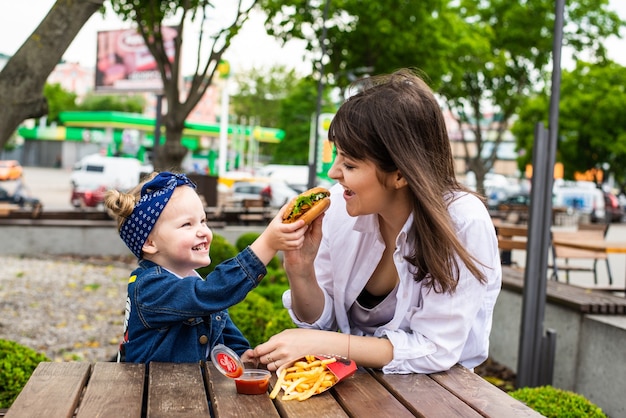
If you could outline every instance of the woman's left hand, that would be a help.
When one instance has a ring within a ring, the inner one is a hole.
[[[270,371],[274,371],[284,364],[309,354],[332,353],[327,349],[328,345],[332,346],[332,340],[334,334],[341,335],[335,332],[299,328],[295,329],[287,329],[273,336],[266,342],[254,348],[254,356],[260,364],[265,364]]]

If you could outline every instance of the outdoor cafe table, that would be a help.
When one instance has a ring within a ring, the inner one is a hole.
[[[83,362],[41,362],[6,414],[6,418],[61,417],[149,417],[209,417],[211,407],[215,417],[410,417],[540,417],[541,415],[465,368],[456,365],[450,371],[433,374],[387,375],[360,367],[354,375],[343,380],[326,392],[303,401],[280,399],[282,392],[273,401],[268,394],[256,395],[241,395],[236,393],[234,382],[217,371],[211,363],[195,364],[152,363],[147,367],[142,364],[99,362],[94,364]],[[274,375],[271,384],[277,381]]]
[[[609,254],[626,254],[626,241],[616,241],[596,240],[556,239],[553,239],[553,245],[558,245],[566,247],[587,250],[602,252]],[[626,277],[625,280],[625,284],[621,289],[626,288]]]

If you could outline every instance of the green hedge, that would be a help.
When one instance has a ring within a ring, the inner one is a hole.
[[[8,408],[20,392],[39,363],[45,361],[50,361],[45,355],[38,353],[30,348],[21,345],[15,342],[0,339],[0,408]]]
[[[540,386],[542,387],[522,388],[508,393],[513,397],[521,401],[534,410],[549,418],[607,418],[601,409],[581,395],[549,386]]]

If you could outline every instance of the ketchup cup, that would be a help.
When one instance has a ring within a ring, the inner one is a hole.
[[[217,344],[211,352],[211,358],[214,365],[221,373],[230,378],[234,379],[237,392],[241,394],[252,395],[267,393],[271,372],[261,369],[245,369],[243,363],[239,357],[234,351],[222,344]]]

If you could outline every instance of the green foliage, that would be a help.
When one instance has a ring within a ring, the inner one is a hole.
[[[211,244],[209,254],[212,263],[208,266],[197,269],[197,272],[203,277],[205,277],[214,270],[216,266],[225,261],[236,256],[238,253],[237,248],[228,242],[222,235],[214,234]]]
[[[144,97],[137,95],[112,95],[88,94],[77,107],[77,110],[90,111],[98,111],[103,110],[136,113],[143,113],[144,109],[146,105]]]
[[[623,110],[626,106],[626,92],[623,87],[626,83],[626,68],[616,63],[609,61],[597,64],[579,62],[573,71],[563,71],[561,86],[561,97],[559,113],[559,140],[557,146],[557,160],[564,164],[566,179],[572,179],[575,171],[583,172],[592,168],[600,167],[605,163],[609,163],[609,170],[620,184],[626,184],[626,172],[624,164],[626,157],[626,121],[623,117]],[[544,126],[548,128],[549,93],[548,92],[530,97],[519,110],[519,119],[512,128],[518,142],[518,147],[524,151],[524,158],[520,160],[520,164],[531,163],[534,140],[534,125],[539,122],[544,122]]]
[[[58,116],[61,111],[75,110],[77,106],[76,101],[77,95],[64,89],[59,83],[51,84],[46,83],[44,87],[44,95],[48,103],[48,115],[47,117],[48,123],[53,122],[58,122]]]
[[[601,409],[582,396],[572,392],[559,389],[549,386],[541,386],[543,387],[526,388],[522,388],[509,393],[512,397],[524,403],[534,410],[549,418],[565,417],[572,418],[605,418],[606,416]]]
[[[256,232],[249,232],[241,235],[237,240],[235,244],[236,248],[241,251],[250,245],[259,237],[260,233]],[[268,269],[281,269],[281,263],[279,258],[276,256],[272,258],[272,259],[268,265]]]
[[[294,325],[285,309],[276,309],[272,303],[255,291],[249,293],[245,300],[230,308],[229,312],[232,319],[253,347],[264,342],[276,333],[288,328],[293,328]]]
[[[39,363],[46,361],[50,361],[45,355],[38,353],[31,349],[15,342],[0,339],[0,408],[8,408],[20,392]]]
[[[309,142],[311,130],[311,119],[316,110],[318,82],[309,76],[301,79],[291,88],[286,96],[281,100],[278,126],[285,131],[285,140],[273,147],[272,163],[280,164],[308,164]],[[335,113],[336,107],[329,96],[330,89],[325,85],[322,99],[321,112],[326,113]]]

